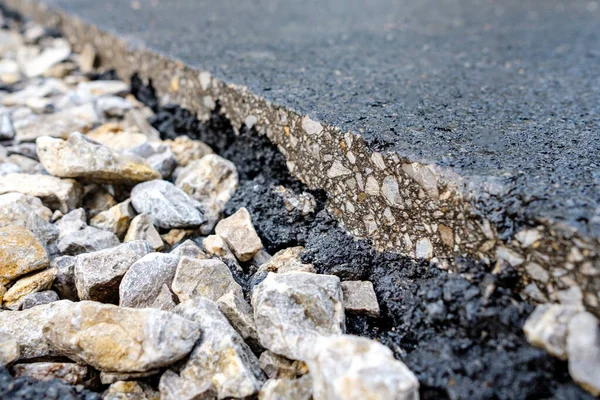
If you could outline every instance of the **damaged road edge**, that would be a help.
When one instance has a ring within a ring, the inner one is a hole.
[[[129,76],[138,71],[143,78],[151,78],[162,100],[176,103],[197,112],[201,119],[207,119],[218,103],[234,127],[245,125],[268,137],[285,157],[291,173],[313,189],[323,189],[329,195],[328,209],[348,231],[359,237],[368,237],[379,250],[398,252],[413,257],[429,259],[444,267],[456,256],[468,255],[491,264],[496,262],[507,263],[519,271],[521,278],[521,293],[530,300],[537,302],[583,303],[593,314],[600,315],[600,243],[593,239],[579,236],[566,228],[544,221],[526,220],[518,230],[502,236],[481,205],[497,196],[503,196],[505,188],[493,182],[481,183],[484,190],[475,196],[452,171],[435,166],[413,163],[394,153],[378,153],[370,151],[360,136],[322,124],[310,118],[269,103],[240,86],[228,85],[205,72],[196,70],[144,48],[136,47],[94,25],[33,0],[4,0],[6,5],[34,18],[41,23],[58,27],[77,49],[93,44],[106,65],[115,68],[121,76]]]

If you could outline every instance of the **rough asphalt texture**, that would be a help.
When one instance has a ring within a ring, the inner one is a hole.
[[[245,129],[236,136],[230,123],[216,111],[206,123],[198,122],[193,114],[179,106],[169,105],[164,107],[154,106],[158,116],[151,121],[164,138],[175,137],[185,130],[192,138],[204,140],[219,154],[235,161],[240,177],[240,186],[226,207],[225,215],[233,214],[240,207],[246,207],[252,216],[253,223],[267,250],[271,253],[283,248],[300,245],[305,246],[302,261],[313,263],[318,272],[337,275],[343,280],[367,279],[373,282],[382,310],[382,317],[378,319],[347,315],[348,333],[375,338],[392,349],[396,357],[404,361],[420,380],[420,395],[423,400],[453,399],[589,399],[593,398],[572,382],[565,363],[528,344],[521,328],[534,307],[515,296],[513,289],[517,281],[516,271],[509,267],[495,274],[487,273],[485,265],[459,258],[453,267],[452,274],[432,267],[425,261],[419,261],[391,253],[378,253],[367,240],[356,240],[342,229],[324,208],[324,193],[312,192],[317,200],[317,212],[307,216],[287,211],[281,198],[271,190],[274,186],[283,185],[298,194],[308,189],[292,177],[284,167],[285,159],[267,139]],[[257,268],[250,262],[242,266],[243,273],[231,266],[234,275],[247,294],[265,277],[253,274]],[[132,80],[132,93],[150,106],[157,103],[152,89],[143,85],[135,76]]]
[[[411,160],[453,167],[472,183],[475,193],[484,185],[498,181],[509,187],[503,196],[484,206],[489,214],[501,207],[510,214],[517,207],[522,218],[536,217],[560,221],[587,236],[600,237],[600,46],[600,7],[597,2],[585,0],[546,0],[524,1],[458,0],[439,1],[377,0],[365,7],[361,2],[340,0],[316,1],[289,1],[263,0],[250,2],[194,0],[142,0],[134,1],[44,0],[106,30],[201,69],[226,82],[247,86],[249,90],[268,100],[342,129],[362,134],[373,150],[394,151]]]

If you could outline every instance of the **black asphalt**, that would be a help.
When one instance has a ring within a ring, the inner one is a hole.
[[[520,209],[519,218],[549,219],[577,229],[584,236],[600,237],[600,2],[585,0],[445,0],[381,0],[369,1],[343,0],[298,1],[260,0],[242,2],[229,0],[44,0],[103,28],[118,33],[135,45],[144,46],[211,73],[226,82],[240,84],[271,101],[340,128],[362,134],[373,149],[394,151],[413,161],[425,161],[455,168],[478,196],[483,188],[494,195],[483,207],[486,211]]]

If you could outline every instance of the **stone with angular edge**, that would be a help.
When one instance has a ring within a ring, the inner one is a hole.
[[[20,355],[19,346],[17,340],[10,335],[5,333],[0,333],[0,367],[5,367],[19,359]]]
[[[217,299],[217,303],[222,313],[226,316],[230,323],[243,339],[252,344],[258,344],[259,341],[254,320],[252,307],[248,304],[244,298],[239,296],[235,291],[229,291]]]
[[[174,246],[181,242],[184,238],[192,234],[195,231],[192,229],[180,229],[177,228],[169,230],[166,234],[161,235],[161,239],[169,246]]]
[[[123,307],[132,307],[137,308],[152,307],[163,288],[165,284],[168,289],[173,281],[179,260],[178,256],[172,254],[156,253],[149,253],[133,263],[124,275],[119,287],[119,305]]]
[[[117,301],[119,293],[119,286],[123,277],[132,265],[137,261],[152,251],[148,244],[143,241],[134,241],[121,244],[116,247],[79,255],[76,258],[74,270],[75,282],[77,290],[78,296],[81,300],[91,300],[108,303]]]
[[[55,224],[59,231],[59,240],[63,239],[70,234],[81,230],[87,227],[85,210],[82,207],[77,209],[73,210],[61,217]]]
[[[296,247],[287,248],[279,251],[273,255],[270,260],[259,267],[258,271],[281,273],[296,271],[297,272],[307,272],[316,273],[315,267],[311,264],[302,263],[300,256],[305,247],[301,246],[294,246]]]
[[[31,214],[36,214],[45,221],[49,221],[52,214],[51,210],[42,204],[41,200],[36,197],[21,193],[13,192],[0,195],[0,227],[11,225],[21,225],[25,226],[28,219]]]
[[[402,362],[395,359],[390,349],[375,341],[359,337],[347,335],[320,337],[313,343],[310,356],[306,360],[313,382],[313,396],[315,400],[355,400],[372,399],[413,400],[419,398],[419,384],[417,378]]]
[[[52,175],[64,178],[76,178],[91,182],[117,184],[133,184],[160,178],[160,174],[152,168],[140,157],[127,153],[120,153],[89,139],[78,131],[69,136],[68,140],[56,139],[48,136],[38,138],[36,142],[37,146],[37,153],[41,163]]]
[[[144,240],[156,251],[160,250],[165,246],[160,235],[154,226],[149,215],[144,213],[145,214],[140,214],[133,218],[124,239],[124,242],[128,242],[136,240]]]
[[[133,106],[125,99],[121,97],[108,95],[100,97],[96,101],[96,105],[98,110],[101,114],[107,118],[122,118]]]
[[[23,310],[35,307],[39,305],[48,304],[60,300],[59,296],[55,291],[49,290],[42,291],[28,294],[18,300],[20,310]]]
[[[306,215],[314,213],[316,208],[316,201],[313,195],[307,192],[303,192],[297,195],[294,191],[283,186],[278,186],[273,188],[273,192],[279,195],[283,199],[285,208],[290,212],[297,211],[304,215]]]
[[[372,282],[366,281],[345,281],[341,283],[343,292],[344,306],[346,311],[364,315],[375,318],[379,317],[380,313],[380,308],[373,286]]]
[[[82,105],[72,106],[51,114],[43,114],[23,121],[15,124],[16,139],[18,143],[29,142],[34,142],[37,138],[44,137],[67,138],[74,132],[85,132],[90,129],[93,125],[99,121],[99,117],[92,103],[87,103]]]
[[[43,243],[28,228],[21,226],[7,226],[0,229],[0,283],[5,284],[22,275],[47,267],[50,261]]]
[[[74,270],[76,258],[73,256],[61,256],[53,259],[50,263],[50,268],[56,268],[57,272],[53,284],[52,289],[56,291],[59,294],[60,298],[75,301],[79,300],[76,287],[75,285]]]
[[[133,206],[138,213],[147,213],[150,217],[154,225],[165,229],[198,227],[206,221],[203,215],[203,208],[201,204],[190,197],[170,182],[159,180],[142,183],[135,186],[131,192],[131,197]]]
[[[76,385],[83,384],[87,376],[88,372],[87,366],[75,363],[65,362],[33,362],[35,363],[18,364],[13,366],[14,375],[17,377],[28,377],[40,381],[48,381],[57,379],[61,380],[71,385]]]
[[[208,257],[197,244],[193,241],[188,239],[172,250],[171,249],[170,254],[176,255],[180,257],[189,257],[195,259],[208,259]]]
[[[600,328],[598,319],[589,312],[580,312],[569,320],[568,327],[567,343],[568,363],[569,373],[576,383],[595,396],[600,396]]]
[[[316,338],[320,336],[337,335],[343,334],[345,330],[345,317],[342,300],[342,290],[339,278],[335,276],[323,275],[301,272],[292,272],[283,274],[269,273],[264,281],[255,287],[252,296],[252,303],[254,310],[254,318],[261,345],[267,349],[291,359],[304,361]]]
[[[16,173],[5,175],[0,177],[0,194],[15,192],[21,193],[39,198],[45,206],[52,210],[59,210],[65,214],[71,210],[76,208],[80,202],[82,194],[82,188],[77,182],[71,179],[62,179],[52,176],[36,174],[28,174]]]
[[[172,285],[172,290],[178,297],[181,302],[189,300],[198,297],[206,298],[213,301],[230,292],[243,299],[243,293],[240,285],[235,281],[229,268],[222,261],[215,259],[211,259],[199,260],[186,257],[182,257],[179,262]]]
[[[108,210],[101,212],[90,220],[90,225],[94,227],[112,232],[119,238],[123,238],[127,232],[131,221],[136,215],[131,203],[131,199],[129,199],[112,207]]]
[[[44,170],[43,166],[37,161],[25,156],[18,154],[11,154],[7,160],[11,163],[17,165],[22,173],[33,174],[43,174]]]
[[[545,349],[548,353],[563,360],[567,360],[567,336],[569,323],[571,319],[583,311],[583,307],[557,304],[544,304],[537,306],[533,313],[529,316],[523,327],[524,332],[528,342],[534,346]]]
[[[111,232],[105,231],[94,227],[86,226],[84,229],[70,233],[58,242],[58,248],[61,253],[67,255],[75,255],[97,251],[114,247],[119,245],[119,239]]]
[[[251,218],[246,208],[242,207],[229,217],[221,220],[217,225],[215,229],[215,233],[222,237],[238,260],[244,262],[250,260],[262,247],[262,243],[255,230],[252,224]]]
[[[311,400],[313,391],[312,388],[312,380],[309,374],[297,379],[270,379],[265,383],[258,396],[258,400]]]
[[[216,303],[204,298],[196,298],[178,305],[172,312],[199,323],[202,330],[202,338],[190,355],[188,360],[181,370],[180,377],[186,380],[195,381],[201,385],[207,382],[211,382],[220,399],[230,397],[242,398],[253,395],[259,391],[264,381],[264,376],[253,353],[237,332],[231,326],[224,315],[220,312]]]
[[[202,382],[181,378],[178,374],[171,370],[166,370],[160,378],[159,387],[160,396],[161,400],[214,400],[218,398],[212,383],[207,380]]]
[[[169,145],[179,165],[184,167],[194,160],[198,160],[207,155],[213,153],[213,150],[203,142],[196,140],[192,140],[187,136],[183,135],[171,140],[164,141]]]
[[[52,320],[59,311],[66,308],[71,304],[75,304],[67,300],[61,300],[56,302],[40,305],[29,309],[18,311],[6,311],[0,312],[0,335],[5,334],[12,336],[18,343],[20,350],[20,355],[19,359],[22,360],[59,355],[57,351],[45,341],[42,330],[45,324]]]
[[[68,306],[57,312],[49,322],[45,324],[43,331],[46,342],[59,353],[76,361],[82,361],[102,371],[121,372],[143,372],[169,365],[181,359],[189,353],[200,336],[199,324],[171,313],[149,308],[143,309],[128,308],[88,301],[68,302]]]
[[[10,308],[24,296],[33,293],[49,289],[58,270],[50,268],[21,278],[15,282],[11,288],[7,290],[3,297],[3,301],[6,307]]]
[[[238,176],[236,167],[233,163],[215,154],[209,154],[197,160],[192,161],[179,172],[175,185],[181,189],[204,206],[205,214],[208,220],[206,233],[209,233],[217,222],[225,206],[237,188],[238,182]]]

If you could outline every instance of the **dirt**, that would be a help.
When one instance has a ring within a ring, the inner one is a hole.
[[[569,378],[566,364],[529,345],[523,336],[522,325],[535,306],[521,300],[513,290],[517,280],[516,271],[507,267],[493,273],[483,264],[466,259],[455,259],[450,271],[441,270],[422,260],[417,260],[390,253],[377,253],[367,240],[356,240],[344,231],[325,209],[325,194],[312,191],[289,174],[283,157],[266,137],[242,126],[237,136],[230,124],[216,109],[208,122],[199,122],[194,114],[176,105],[159,106],[153,88],[133,76],[132,89],[137,98],[153,108],[157,114],[151,121],[165,139],[184,134],[207,143],[220,155],[235,162],[240,176],[240,187],[225,208],[225,215],[230,215],[242,206],[247,208],[266,249],[272,254],[283,248],[300,245],[306,246],[301,259],[314,265],[318,272],[337,275],[343,280],[367,279],[373,282],[382,310],[382,316],[376,319],[353,315],[347,315],[348,333],[371,337],[388,346],[420,379],[421,399],[593,399]],[[273,187],[282,185],[298,194],[305,191],[312,193],[318,201],[315,213],[303,215],[297,211],[287,211],[281,197],[273,192]],[[255,268],[241,266],[246,273],[236,275],[248,291],[262,279],[251,275]]]

